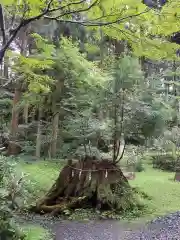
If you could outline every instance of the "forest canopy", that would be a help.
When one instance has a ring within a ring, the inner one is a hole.
[[[3,57],[5,52],[18,35],[21,28],[27,27],[29,24],[33,24],[37,20],[46,22],[47,26],[53,26],[54,32],[57,24],[65,24],[76,26],[84,26],[90,31],[94,32],[93,36],[97,41],[101,36],[102,32],[106,40],[109,38],[126,41],[136,56],[144,56],[152,59],[158,59],[162,58],[171,59],[176,57],[176,52],[178,49],[177,41],[173,40],[171,44],[169,43],[173,34],[178,32],[179,28],[177,22],[179,10],[179,6],[178,1],[168,1],[168,4],[164,4],[164,1],[159,2],[161,7],[152,7],[153,2],[157,1],[143,1],[138,0],[135,4],[133,0],[110,1],[104,0],[85,1],[87,0],[77,1],[71,1],[69,0],[61,2],[56,0],[44,1],[36,1],[32,0],[27,2],[21,1],[17,2],[13,0],[9,0],[1,3],[1,25],[3,39],[3,43],[1,51],[1,58]],[[9,17],[5,26],[3,14]]]

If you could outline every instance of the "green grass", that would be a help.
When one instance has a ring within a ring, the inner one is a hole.
[[[56,162],[37,161],[31,164],[23,163],[25,162],[21,161],[20,162],[17,166],[18,171],[22,172],[27,175],[26,179],[27,179],[25,187],[31,195],[32,199],[30,199],[30,200],[39,198],[44,195],[44,194],[52,185],[58,176],[60,171],[64,165],[64,161]]]
[[[165,172],[153,169],[152,168],[148,166],[145,172],[137,173],[136,175],[136,179],[133,181],[131,181],[132,186],[137,187],[138,187],[143,191],[147,193],[151,198],[152,196],[152,200],[148,201],[148,206],[151,213],[144,217],[143,216],[143,220],[144,218],[148,220],[156,217],[180,210],[179,195],[180,197],[180,183],[176,182],[173,181],[174,175],[174,173]]]
[[[171,212],[174,212],[180,209],[179,197],[180,195],[180,183],[173,181],[174,173],[164,172],[153,169],[149,166],[146,166],[146,171],[144,172],[136,173],[136,179],[130,182],[133,187],[137,187],[139,188],[152,198],[152,200],[145,200],[148,205],[149,211],[151,213],[144,215],[140,220],[144,220],[144,219],[148,220],[157,216],[164,215]],[[37,197],[39,197],[45,193],[52,185],[54,181],[58,176],[60,170],[65,162],[55,163],[41,161],[31,164],[26,164],[21,162],[18,167],[25,173],[29,175],[29,179],[35,183],[31,186],[33,194]]]
[[[49,232],[45,229],[38,226],[30,225],[29,225],[25,227],[24,226],[23,231],[25,234],[26,235],[25,240],[51,240],[52,238],[52,237]]]
[[[16,167],[18,173],[22,172],[26,175],[25,188],[28,192],[28,194],[24,194],[23,196],[26,201],[27,205],[32,203],[45,194],[45,193],[52,185],[52,184],[57,177],[61,168],[63,167],[64,163],[63,161],[59,162],[60,163],[52,162],[47,162],[43,161],[33,162],[32,164],[28,164],[23,161],[20,161]],[[26,235],[25,240],[52,240],[52,237],[48,230],[44,229],[44,228],[37,225],[27,224],[28,225],[25,224],[22,228],[22,229],[25,234]]]

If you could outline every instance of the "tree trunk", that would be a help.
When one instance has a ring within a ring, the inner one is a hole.
[[[124,41],[116,40],[116,39],[112,42],[114,42],[114,46],[115,50],[114,48],[114,53],[117,58],[123,53],[125,52],[125,42]]]
[[[178,126],[179,124],[178,118],[179,112],[179,99],[176,97],[179,96],[177,84],[178,80],[179,80],[177,76],[177,65],[175,60],[173,61],[173,65],[172,68],[173,66],[172,72],[173,70],[173,83],[174,81],[173,89],[173,93],[175,98],[174,103],[174,107],[176,110],[176,115],[174,119],[176,125]]]
[[[50,149],[49,149],[51,157],[55,157],[56,156],[57,144],[57,140],[59,128],[59,124],[60,116],[62,117],[62,114],[60,113],[60,109],[57,110],[57,95],[58,97],[58,102],[62,102],[61,101],[63,98],[64,83],[64,79],[60,79],[57,83],[56,88],[52,96],[52,111],[54,115],[53,119],[52,120],[52,140],[50,145]],[[60,95],[60,100],[59,98]]]
[[[0,64],[0,76],[2,77],[3,75],[3,66],[4,65]],[[1,78],[0,79],[0,85],[3,85],[4,81],[3,82],[3,78]]]
[[[28,112],[29,108],[28,104],[25,104],[24,109],[24,123],[27,124],[28,124]]]
[[[13,138],[17,138],[16,137],[18,129],[19,113],[19,111],[17,109],[17,105],[20,100],[21,94],[21,82],[17,81],[15,84],[15,92],[13,102],[12,114],[11,129],[11,134]],[[25,56],[27,51],[26,52],[27,41],[26,30],[25,30],[22,36],[21,43],[21,55]]]
[[[100,122],[101,120],[101,123],[104,119],[104,117],[102,109],[100,109],[102,108],[98,109],[98,118]]]
[[[5,56],[4,59],[4,73],[3,74],[6,79],[10,78],[9,77],[9,66],[8,68],[9,61],[9,57]]]
[[[38,124],[37,130],[36,145],[36,157],[39,158],[41,157],[41,143],[42,131],[41,127],[42,128],[41,120],[42,116],[42,110],[43,109],[39,108]]]
[[[57,145],[57,141],[59,126],[59,112],[56,112],[53,119],[52,124],[52,135],[51,150],[51,157],[53,157],[53,159],[56,155]]]
[[[11,128],[11,136],[14,138],[12,139],[16,139],[16,137],[18,130],[19,113],[19,112],[17,108],[17,105],[20,99],[21,95],[21,91],[17,88],[15,90],[13,102],[12,113]]]

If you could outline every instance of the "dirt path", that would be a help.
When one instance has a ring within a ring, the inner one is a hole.
[[[120,224],[120,222],[116,221],[111,221],[91,222],[84,223],[78,222],[69,222],[65,221],[67,222],[62,222],[55,225],[53,230],[57,233],[56,234],[55,240],[122,240],[120,239],[125,240],[131,231],[137,229],[137,225],[127,224]]]
[[[141,226],[135,223],[126,223],[118,221],[112,220],[91,221],[77,222],[79,221],[60,220],[52,218],[31,214],[29,215],[17,215],[17,222],[24,225],[38,225],[50,230],[53,234],[55,240],[121,240],[125,240],[126,235],[140,228]]]
[[[157,219],[154,223],[150,223],[146,225],[139,225],[132,223],[122,223],[118,221],[107,221],[83,223],[75,222],[65,222],[57,224],[54,229],[56,233],[55,240],[180,240],[180,213],[177,213],[170,215]]]
[[[51,230],[55,236],[55,240],[180,240],[180,211],[163,217],[158,218],[152,222],[147,224],[129,223],[122,222],[118,221],[112,221],[108,220],[104,221],[79,222],[59,220],[35,215],[28,216],[27,218],[21,218],[21,223],[26,224],[30,223],[36,225],[40,225]],[[20,221],[20,218],[17,219]]]

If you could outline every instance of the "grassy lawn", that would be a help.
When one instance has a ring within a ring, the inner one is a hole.
[[[152,213],[144,217],[148,220],[159,216],[164,215],[168,213],[174,212],[180,210],[180,203],[179,199],[180,195],[180,183],[176,182],[173,181],[174,175],[174,173],[170,173],[157,170],[153,169],[152,168],[148,166],[145,172],[137,173],[136,175],[136,179],[133,181],[131,181],[132,186],[138,187],[152,197],[152,200],[148,201],[148,205],[151,212]],[[144,220],[144,218],[141,219]]]
[[[168,213],[180,210],[180,183],[172,181],[173,177],[174,177],[174,173],[169,173],[156,170],[152,169],[150,166],[146,166],[146,172],[136,173],[136,179],[130,182],[132,186],[137,187],[148,194],[153,200],[146,200],[149,207],[150,213],[141,219],[139,220],[148,220],[157,216],[164,215]],[[53,182],[57,177],[61,168],[65,164],[61,160],[60,163],[55,163],[43,161],[39,161],[41,162],[36,162],[32,164],[20,163],[18,167],[25,173],[29,175],[29,179],[32,180],[34,185],[31,185],[33,194],[35,194],[36,198],[39,197],[52,186]]]

